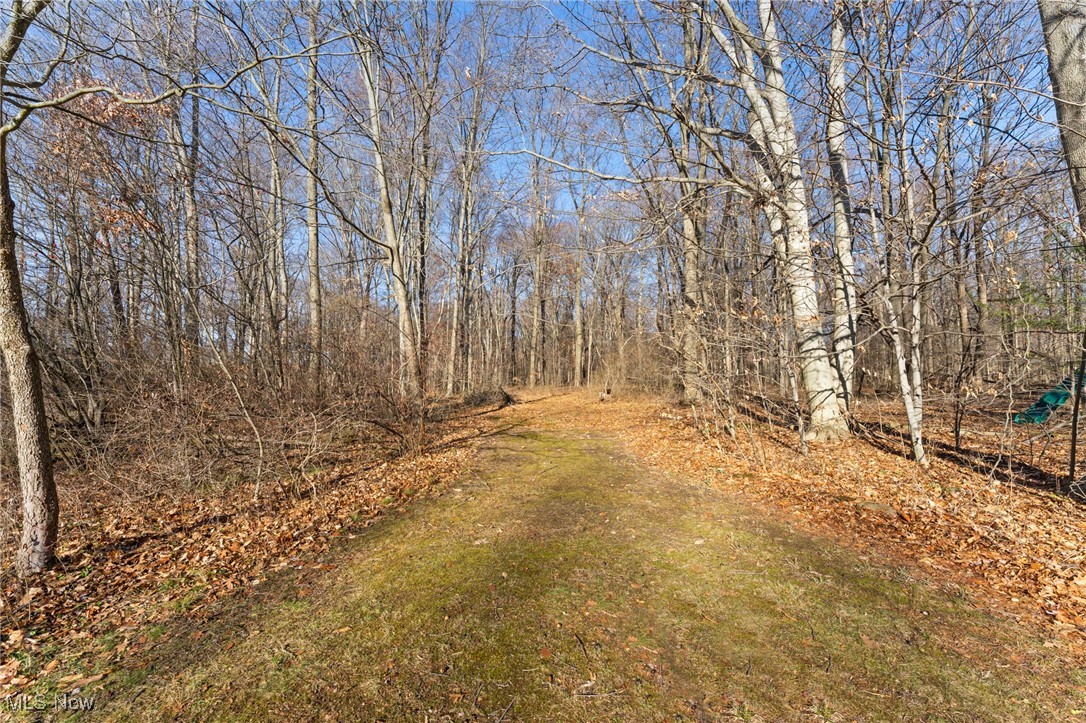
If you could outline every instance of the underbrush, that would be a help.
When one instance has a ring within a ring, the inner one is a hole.
[[[61,498],[60,543],[56,568],[31,581],[19,581],[9,573],[19,532],[18,486],[14,475],[3,475],[4,506],[0,527],[0,651],[0,694],[56,684],[64,675],[88,677],[133,650],[156,643],[146,631],[177,617],[200,616],[214,600],[257,584],[279,569],[308,565],[336,539],[458,472],[483,421],[456,413],[463,406],[445,403],[438,415],[382,395],[341,395],[322,404],[282,396],[250,399],[240,406],[223,385],[192,380],[181,395],[160,389],[136,391],[115,405],[98,430],[59,430],[57,480]],[[123,638],[121,649],[96,650],[102,636]]]
[[[496,406],[502,409],[516,402],[510,394],[500,387],[493,389],[470,392],[464,396],[464,405],[468,407]]]

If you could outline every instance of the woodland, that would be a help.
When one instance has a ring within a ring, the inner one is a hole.
[[[151,597],[185,615],[215,599],[259,583],[274,566],[324,553],[347,530],[463,473],[497,425],[485,411],[564,394],[594,429],[610,429],[643,458],[681,475],[730,475],[724,486],[845,535],[862,536],[984,583],[1060,631],[1071,659],[1086,649],[1086,574],[1079,569],[1086,532],[1086,468],[1077,457],[1086,350],[1086,1],[858,0],[427,1],[6,0],[0,10],[0,342],[6,384],[0,385],[0,569],[3,690],[23,690],[58,668],[48,642],[111,638],[110,661],[155,642],[144,633],[114,637]],[[945,531],[925,517],[960,504],[962,533]],[[108,675],[93,665],[59,680],[84,687]]]

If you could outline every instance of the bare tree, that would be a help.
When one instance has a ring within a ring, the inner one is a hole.
[[[318,207],[319,139],[318,134],[319,110],[318,63],[319,41],[318,34],[319,2],[315,0],[308,7],[309,24],[306,83],[306,132],[308,139],[308,154],[306,172],[306,222],[308,238],[307,255],[308,266],[309,338],[309,355],[308,370],[311,382],[319,395],[323,354],[323,318],[320,249],[320,232]]]
[[[1079,215],[1079,227],[1086,230],[1086,66],[1082,65],[1086,53],[1086,4],[1080,0],[1037,0],[1048,53],[1049,68],[1063,148],[1071,179],[1071,185]]]
[[[48,5],[47,0],[35,0],[27,4],[14,0],[9,21],[0,42],[0,130],[0,344],[8,371],[23,507],[23,531],[15,567],[21,575],[37,574],[55,561],[59,511],[46,412],[38,359],[29,329],[16,246],[15,205],[10,188],[8,158],[8,139],[27,115],[20,112],[11,115],[6,112],[8,92],[15,88],[38,87],[46,81],[52,68],[46,69],[44,77],[32,80],[19,79],[11,75],[12,64],[31,26]]]
[[[388,111],[384,105],[382,49],[376,36],[381,8],[356,9],[349,17],[351,24],[351,38],[358,63],[360,79],[368,105],[367,120],[375,180],[378,188],[381,237],[377,241],[387,255],[387,263],[398,320],[398,344],[405,391],[410,398],[417,398],[423,393],[424,385],[418,346],[416,310],[411,301],[406,259],[406,222],[397,218],[393,203],[393,170],[390,166],[390,155],[383,117]]]
[[[759,33],[752,32],[728,0],[717,2],[721,18],[698,6],[715,40],[735,70],[735,84],[749,103],[749,130],[745,135],[725,130],[719,132],[749,139],[760,170],[757,181],[760,192],[766,196],[765,210],[790,301],[797,342],[802,383],[811,417],[811,439],[834,440],[850,435],[846,418],[835,392],[834,376],[822,327],[812,253],[808,201],[790,95],[786,85],[784,58],[777,23],[777,10],[772,0],[759,0],[757,7]]]
[[[855,266],[851,225],[852,207],[850,195],[847,157],[845,149],[846,131],[846,56],[845,49],[846,27],[849,12],[846,0],[835,0],[832,12],[831,37],[827,73],[828,103],[826,113],[826,139],[831,188],[833,200],[834,252],[835,271],[833,299],[834,303],[834,324],[832,338],[841,398],[847,408],[851,403],[854,377],[857,313]]]

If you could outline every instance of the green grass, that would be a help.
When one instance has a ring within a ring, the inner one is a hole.
[[[309,582],[304,601],[285,581],[281,597],[235,605],[221,632],[195,640],[179,634],[148,662],[147,674],[115,680],[98,712],[112,719],[255,720],[702,720],[1049,720],[1070,718],[1082,673],[1061,668],[1051,652],[1014,624],[975,610],[966,599],[911,579],[905,571],[869,564],[825,541],[795,533],[708,489],[649,473],[625,459],[611,442],[530,432],[503,440],[483,456],[479,467],[439,498],[418,501],[339,550],[339,567]]]
[[[196,585],[179,599],[174,600],[169,603],[170,608],[174,613],[182,614],[186,612],[204,598],[205,585]]]

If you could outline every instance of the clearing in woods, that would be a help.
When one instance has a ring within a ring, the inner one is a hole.
[[[177,634],[141,669],[117,672],[97,713],[111,719],[266,720],[721,720],[1049,720],[1071,718],[1082,709],[1080,673],[1068,670],[1025,628],[975,609],[967,600],[910,577],[907,571],[874,564],[823,539],[802,534],[714,489],[649,470],[623,452],[621,442],[568,418],[556,423],[530,403],[505,412],[511,427],[485,444],[474,467],[455,485],[375,524],[334,552],[326,571],[278,582],[228,609],[195,634]]]

